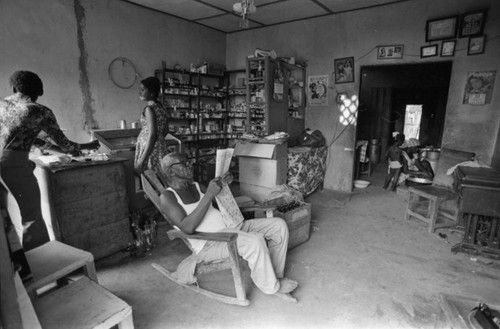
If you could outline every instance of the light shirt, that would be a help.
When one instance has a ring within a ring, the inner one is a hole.
[[[218,232],[225,228],[224,222],[221,213],[215,208],[214,208],[211,203],[204,217],[201,222],[196,229],[197,232]],[[182,200],[175,190],[170,187],[167,188],[167,190],[172,191],[176,198],[178,202],[183,208],[187,215],[191,214],[196,208],[199,204],[201,200],[204,195],[201,191],[198,183],[194,182],[195,185],[200,197],[198,201],[190,204],[184,204]],[[189,243],[196,254],[200,252],[204,246],[207,240],[202,240],[188,239]],[[179,229],[178,226],[174,228]]]

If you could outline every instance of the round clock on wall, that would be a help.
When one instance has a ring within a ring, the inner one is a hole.
[[[123,89],[128,89],[132,87],[136,82],[138,78],[138,74],[135,67],[131,61],[126,58],[122,57],[118,57],[113,60],[110,64],[108,68],[108,73],[111,80],[115,85]]]

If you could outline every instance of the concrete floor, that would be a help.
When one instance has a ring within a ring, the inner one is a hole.
[[[132,306],[135,325],[137,329],[168,328],[413,328],[434,328],[439,311],[439,293],[467,296],[486,302],[500,302],[500,262],[463,253],[453,254],[449,250],[462,237],[443,228],[432,234],[427,231],[427,224],[416,220],[405,221],[404,216],[407,203],[404,196],[381,189],[385,170],[379,166],[369,179],[373,183],[366,189],[355,189],[351,195],[325,190],[316,192],[305,201],[312,203],[312,229],[309,241],[289,251],[287,262],[287,276],[299,281],[300,285],[294,294],[300,302],[293,304],[262,293],[252,284],[245,272],[250,307],[242,307],[223,304],[187,290],[171,282],[150,266],[155,261],[172,270],[189,252],[182,243],[169,241],[164,235],[166,227],[162,225],[160,245],[143,258],[134,258],[123,252],[97,262],[100,283]],[[206,279],[207,283],[216,286],[230,286],[230,276],[228,272]],[[448,235],[448,241],[438,236],[440,232]]]

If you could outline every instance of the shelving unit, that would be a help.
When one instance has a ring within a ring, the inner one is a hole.
[[[248,124],[246,128],[246,132],[259,136],[264,136],[278,132],[288,132],[292,141],[300,134],[304,128],[305,104],[305,68],[301,66],[290,64],[286,62],[278,60],[274,60],[269,57],[262,57],[260,58],[248,58],[246,68],[247,84],[246,88],[247,116]]]
[[[230,105],[228,99],[234,98],[237,88],[229,88],[229,75],[215,75],[168,69],[155,70],[155,75],[162,83],[161,100],[170,115],[169,131],[183,142],[183,150],[193,164],[195,179],[204,183],[208,182],[213,176],[215,168],[215,153],[217,148],[227,147],[231,140],[238,138],[243,132],[238,124],[242,112],[235,110],[228,110]]]

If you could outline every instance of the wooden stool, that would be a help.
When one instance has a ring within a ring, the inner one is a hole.
[[[409,187],[409,194],[408,205],[405,217],[406,221],[412,216],[417,218],[429,224],[429,232],[433,233],[435,229],[454,226],[456,224],[458,212],[458,206],[451,212],[441,209],[442,204],[444,201],[456,199],[457,195],[448,189],[429,185],[427,186],[415,186]],[[444,217],[442,222],[438,223],[438,218],[440,215]]]
[[[35,298],[37,294],[37,290],[64,277],[78,269],[83,268],[85,275],[97,283],[98,282],[92,253],[84,251],[54,240],[46,243],[38,247],[26,252],[26,257],[34,278],[34,280],[26,284],[26,289],[31,298]]]
[[[118,325],[118,329],[134,329],[131,306],[98,284],[84,276],[75,282],[54,291],[35,300],[33,303],[34,308],[42,328],[60,329],[73,328],[71,329],[96,328],[105,329]]]

